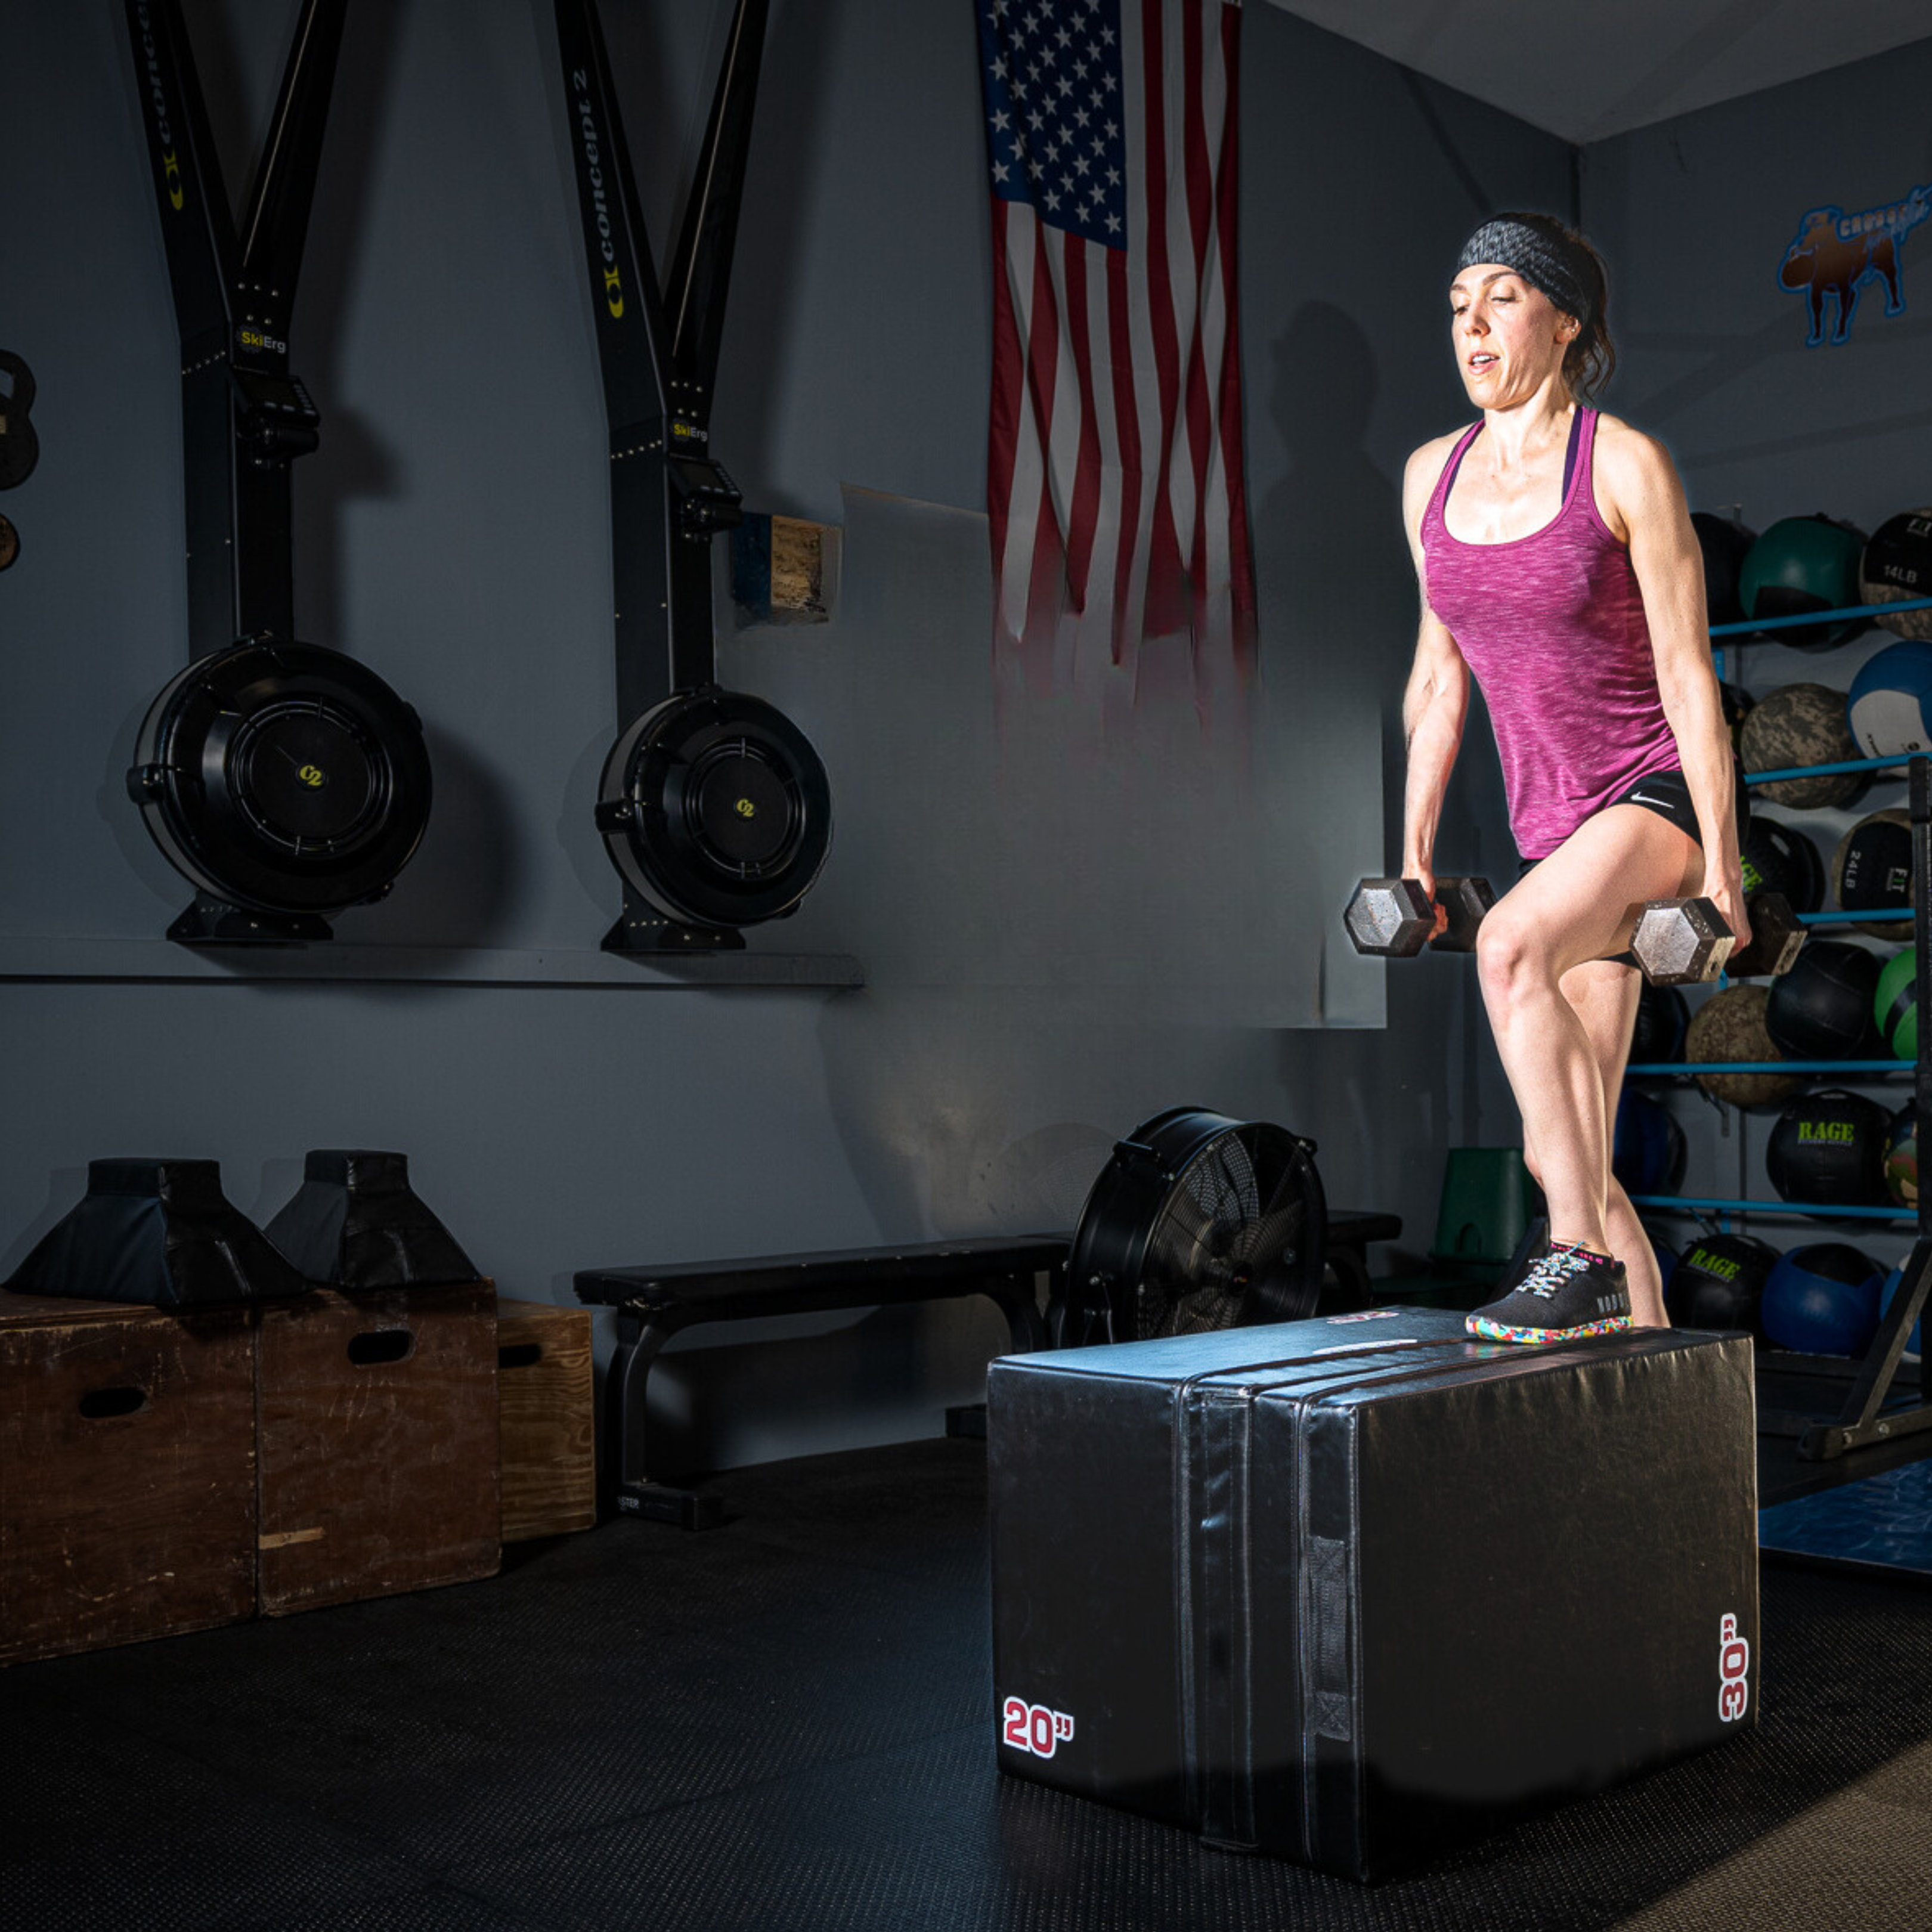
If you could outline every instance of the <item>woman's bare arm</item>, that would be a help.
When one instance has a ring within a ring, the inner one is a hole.
[[[1424,512],[1456,439],[1442,437],[1416,450],[1406,465],[1404,482],[1404,519],[1421,596],[1421,610],[1415,653],[1404,692],[1402,718],[1406,754],[1402,875],[1418,879],[1432,896],[1434,842],[1448,784],[1460,745],[1468,710],[1470,674],[1451,634],[1428,604],[1420,530]]]
[[[1701,554],[1677,472],[1659,443],[1613,418],[1600,420],[1596,472],[1599,506],[1612,530],[1627,540],[1652,639],[1660,694],[1698,820],[1706,865],[1703,890],[1736,934],[1740,949],[1748,941],[1735,809],[1732,754],[1711,651]]]

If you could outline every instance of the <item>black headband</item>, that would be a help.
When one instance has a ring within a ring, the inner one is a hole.
[[[1588,292],[1594,278],[1587,257],[1576,247],[1528,224],[1504,218],[1491,220],[1479,226],[1465,245],[1456,266],[1456,273],[1477,264],[1492,263],[1512,269],[1545,295],[1559,310],[1574,316],[1586,328],[1592,319],[1595,306]]]

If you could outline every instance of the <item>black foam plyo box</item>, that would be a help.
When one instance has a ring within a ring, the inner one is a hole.
[[[1661,1329],[1535,1348],[1474,1340],[1450,1312],[1380,1310],[1313,1322],[998,1359],[988,1376],[994,1684],[1002,1770],[1192,1829],[1211,1841],[1369,1879],[1412,1867],[1508,1820],[1718,1744],[1756,1721],[1759,1666],[1754,1387],[1749,1339]]]

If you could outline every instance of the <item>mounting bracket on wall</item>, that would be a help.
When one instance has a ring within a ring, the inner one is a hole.
[[[124,0],[147,142],[181,340],[190,662],[154,700],[139,733],[127,788],[161,852],[198,890],[167,937],[188,944],[296,944],[332,938],[328,915],[384,896],[419,844],[430,808],[431,776],[419,717],[376,674],[339,652],[294,637],[290,464],[319,445],[320,411],[289,365],[287,338],[345,14],[346,0],[304,0],[251,201],[237,234],[178,0]]]
[[[767,0],[740,0],[732,22],[701,155],[667,284],[660,285],[625,140],[595,0],[554,0],[566,106],[608,422],[617,696],[623,726],[602,771],[596,823],[623,884],[623,910],[602,945],[620,953],[711,952],[743,946],[740,927],[790,915],[820,875],[830,847],[830,788],[822,763],[803,733],[772,704],[716,684],[711,538],[741,520],[742,495],[709,447],[716,368],[768,10]]]

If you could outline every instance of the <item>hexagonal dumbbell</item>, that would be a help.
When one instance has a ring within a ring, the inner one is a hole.
[[[1648,901],[1641,910],[1628,956],[1653,985],[1666,986],[1702,982],[1714,980],[1723,970],[1735,942],[1734,933],[1709,898],[1697,898]]]
[[[1753,935],[1749,944],[1740,950],[1734,949],[1724,969],[1732,978],[1780,976],[1791,969],[1805,942],[1807,934],[1784,895],[1766,890],[1749,896],[1746,909]]]
[[[1426,944],[1442,951],[1472,952],[1481,919],[1495,902],[1494,892],[1486,878],[1458,875],[1438,878],[1433,903],[1415,879],[1366,878],[1360,881],[1345,914],[1345,925],[1358,952],[1388,957],[1411,957],[1420,952]],[[1439,919],[1443,929],[1435,932]]]

